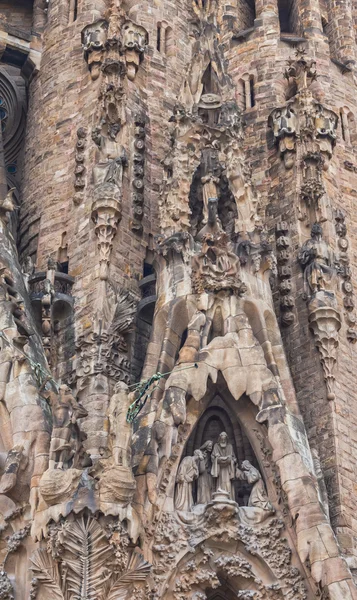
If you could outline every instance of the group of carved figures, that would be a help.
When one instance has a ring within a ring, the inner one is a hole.
[[[180,511],[190,511],[194,508],[193,491],[193,482],[197,480],[197,500],[196,505],[205,505],[219,496],[231,501],[235,501],[235,494],[233,482],[235,479],[242,480],[253,486],[248,501],[248,506],[258,508],[272,512],[273,508],[268,498],[260,472],[247,460],[243,461],[239,470],[232,444],[229,442],[227,432],[221,432],[215,445],[211,440],[206,441],[200,448],[195,450],[193,456],[186,456],[180,464],[176,478],[175,508]]]

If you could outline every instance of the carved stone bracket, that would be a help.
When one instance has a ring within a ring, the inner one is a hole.
[[[146,30],[142,27],[130,21],[126,21],[122,28],[123,47],[125,51],[125,56],[127,67],[127,78],[132,81],[134,80],[145,50],[145,48],[148,42],[148,35]]]
[[[119,222],[121,218],[121,201],[116,197],[117,193],[117,187],[110,183],[102,184],[95,192],[95,199],[92,205],[92,219],[95,224],[95,231],[98,241],[100,269],[100,280],[108,280],[110,256],[113,244],[113,240],[116,233]]]
[[[84,57],[88,65],[89,70],[91,74],[91,78],[95,80],[99,77],[101,65],[102,65],[107,38],[108,28],[108,21],[101,19],[89,25],[88,25],[83,29],[81,34],[82,38],[82,45],[84,53]]]
[[[297,132],[298,122],[298,118],[296,114],[296,108],[289,104],[288,106],[275,109],[271,114],[269,118],[269,126],[272,128],[275,142],[278,146],[280,155],[283,157],[285,166],[288,170],[293,167],[295,158]]]
[[[321,361],[328,394],[327,396],[328,400],[335,400],[334,386],[335,378],[333,374],[333,370],[336,362],[336,358],[338,343],[338,332],[341,326],[341,319],[339,313],[335,308],[327,306],[322,306],[314,309],[309,315],[309,325],[312,332],[314,333],[316,346],[318,347],[321,357]]]
[[[328,393],[327,398],[332,401],[335,397],[333,369],[336,362],[336,356],[338,344],[338,332],[341,326],[341,318],[337,308],[337,300],[334,292],[337,278],[337,261],[335,255],[323,238],[323,232],[320,224],[316,223],[311,227],[311,237],[303,245],[298,255],[298,259],[304,271],[304,284],[305,296],[308,301],[308,308],[310,329],[314,333],[316,346],[318,347],[321,357],[321,362]]]

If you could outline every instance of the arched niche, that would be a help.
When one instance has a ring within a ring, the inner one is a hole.
[[[246,433],[233,407],[221,397],[220,393],[215,393],[198,420],[187,441],[182,457],[193,456],[195,450],[200,449],[206,442],[211,441],[214,445],[222,432],[226,432],[228,436],[228,440],[232,444],[234,453],[237,460],[237,467],[240,467],[243,461],[247,460],[255,467],[259,469],[259,463]],[[251,488],[249,484],[241,480],[233,480],[235,500],[239,506],[247,506]],[[194,504],[197,504],[197,480],[193,485],[193,496]],[[241,399],[243,404],[250,404],[249,399]],[[229,394],[227,390],[226,398]]]
[[[214,153],[209,148],[209,151],[203,151],[201,157],[201,162],[194,173],[190,187],[189,198],[191,234],[195,237],[205,224],[203,183],[211,176],[216,180],[216,192],[218,199],[218,217],[224,231],[233,239],[235,235],[234,228],[234,224],[238,215],[237,206],[233,195],[230,189],[228,181],[223,169]]]

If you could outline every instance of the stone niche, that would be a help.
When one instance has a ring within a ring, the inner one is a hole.
[[[201,417],[187,442],[183,456],[193,456],[196,449],[205,448],[209,447],[209,442],[212,442],[212,449],[222,432],[226,432],[229,440],[232,445],[234,454],[237,461],[237,466],[241,465],[244,460],[248,460],[255,468],[259,468],[258,463],[251,445],[241,426],[236,416],[230,410],[218,394],[213,400]],[[232,483],[234,499],[239,506],[247,506],[248,504],[251,486],[243,480],[233,479]],[[193,482],[193,501],[196,506],[198,503],[198,479]],[[210,453],[207,457],[208,468],[211,469],[212,463]]]

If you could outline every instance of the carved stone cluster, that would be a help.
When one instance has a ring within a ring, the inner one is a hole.
[[[279,286],[281,317],[281,322],[283,326],[287,327],[292,325],[295,320],[294,312],[295,302],[294,296],[292,294],[292,285],[291,278],[292,274],[291,265],[291,241],[289,235],[289,226],[287,222],[281,221],[276,226],[275,234],[276,234],[277,258],[278,268]]]
[[[140,235],[143,231],[142,221],[144,214],[144,188],[145,166],[145,116],[138,114],[134,118],[135,128],[133,158],[133,178],[132,182],[133,190],[132,194],[133,206],[133,218],[131,228],[134,232]]]
[[[85,187],[86,183],[85,179],[86,169],[84,164],[85,158],[85,152],[86,144],[87,132],[86,128],[80,127],[77,131],[76,151],[75,158],[75,178],[74,187],[76,192],[73,199],[75,205],[80,204],[83,200],[83,191]]]
[[[352,281],[352,274],[348,250],[349,244],[347,237],[347,228],[345,220],[345,215],[343,211],[339,209],[335,211],[335,228],[337,236],[338,236],[337,243],[339,250],[340,273],[343,279],[342,288],[344,294],[343,303],[346,312],[344,314],[345,320],[348,327],[347,334],[347,339],[352,343],[356,343],[357,339],[357,332],[355,331],[356,323],[356,316],[354,312],[355,305],[354,298],[354,293]]]
[[[142,27],[128,20],[123,23],[120,30],[113,37],[108,21],[100,18],[99,20],[85,27],[82,31],[82,44],[84,55],[86,61],[93,80],[96,80],[100,74],[100,70],[107,71],[118,68],[118,60],[114,58],[113,50],[116,50],[119,55],[123,55],[126,63],[127,72],[127,76],[132,82],[134,79],[148,42],[148,38],[146,30]]]
[[[269,117],[269,124],[273,131],[274,138],[287,169],[291,169],[295,163],[295,156],[298,150],[299,163],[297,167],[301,173],[299,219],[305,223],[308,228],[315,221],[322,222],[326,217],[326,210],[322,203],[322,197],[326,194],[322,176],[322,171],[327,169],[336,143],[338,119],[337,114],[323,105],[315,99],[310,88],[311,84],[316,78],[316,62],[306,59],[304,52],[297,50],[297,59],[289,62],[289,67],[285,74],[288,81],[293,81],[293,98],[285,106],[275,109]]]

